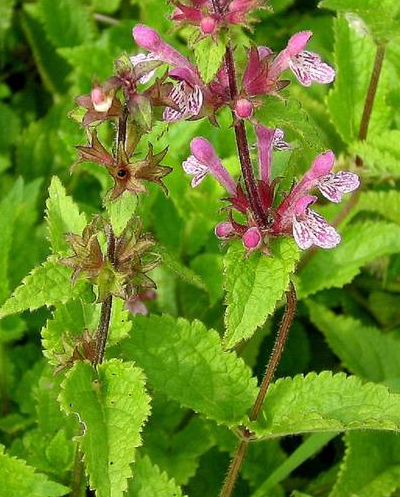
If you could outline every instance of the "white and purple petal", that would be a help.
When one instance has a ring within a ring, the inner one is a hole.
[[[319,55],[315,53],[307,51],[303,51],[289,58],[289,67],[295,75],[299,82],[305,86],[310,86],[314,82],[325,84],[331,83],[335,77],[335,70],[330,66],[322,61]]]
[[[168,107],[164,110],[163,117],[166,122],[173,122],[198,115],[203,105],[203,95],[201,90],[197,85],[193,88],[184,81],[181,82],[174,86],[174,87],[168,97],[177,105],[178,109]]]
[[[359,177],[353,173],[345,171],[339,171],[339,172],[329,174],[320,179],[317,186],[324,197],[335,203],[341,202],[343,194],[349,193],[357,189],[360,185]]]
[[[330,226],[322,216],[308,207],[302,216],[294,216],[293,223],[293,235],[297,244],[303,249],[307,249],[314,245],[318,246],[325,249],[333,248],[339,244],[341,240],[341,237],[334,227]]]
[[[278,150],[284,150],[291,149],[291,145],[287,142],[284,139],[284,132],[280,128],[276,128],[275,131],[273,139],[273,147]]]
[[[138,53],[138,54],[130,57],[130,60],[134,68],[138,64],[142,63],[147,62],[152,62],[157,60],[156,56],[152,53],[147,54],[147,55],[143,53]],[[142,84],[146,84],[147,83],[151,80],[155,73],[155,70],[150,70],[150,71],[139,79],[138,82]]]
[[[191,184],[193,188],[194,188],[200,184],[208,173],[208,168],[197,159],[194,155],[190,155],[182,164],[182,166],[185,172],[193,177]]]

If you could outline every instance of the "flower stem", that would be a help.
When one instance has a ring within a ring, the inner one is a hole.
[[[233,111],[232,112],[236,141],[243,177],[250,204],[253,213],[258,225],[261,227],[265,226],[264,214],[259,193],[252,166],[248,142],[245,124],[243,120],[237,118]],[[225,66],[229,83],[229,88],[231,100],[235,100],[238,95],[235,67],[234,62],[232,48],[228,45],[226,49],[225,60]]]
[[[112,303],[113,299],[112,295],[109,295],[102,304],[99,323],[96,338],[96,344],[95,357],[93,363],[97,365],[102,363],[104,356],[106,344],[108,336],[112,307]],[[115,249],[115,236],[111,229],[110,230],[107,242],[107,259],[112,264],[114,263]]]
[[[261,227],[265,226],[264,212],[262,206],[261,199],[259,193],[252,166],[247,136],[245,124],[243,120],[237,118],[233,111],[232,112],[236,141],[243,177],[251,209],[254,215],[257,224]],[[235,67],[232,49],[228,42],[226,49],[225,58],[225,68],[228,78],[230,98],[233,102],[238,96],[238,92]],[[223,11],[219,0],[212,0],[213,8],[216,14],[221,15]]]
[[[257,419],[264,402],[267,392],[275,373],[276,369],[279,364],[288,336],[295,313],[297,304],[296,292],[293,284],[290,282],[289,290],[286,294],[286,304],[285,311],[276,338],[270,359],[269,359],[264,376],[262,380],[258,395],[249,415],[249,420],[254,421]],[[244,433],[246,438],[240,441],[230,466],[226,480],[220,494],[220,497],[231,497],[245,457],[250,440],[251,433],[247,429]]]

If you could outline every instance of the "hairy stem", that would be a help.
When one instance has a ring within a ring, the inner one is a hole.
[[[251,208],[258,225],[262,228],[265,224],[264,215],[260,197],[252,166],[248,142],[245,124],[242,119],[238,119],[232,110],[237,148],[238,152],[244,181]],[[232,49],[228,44],[226,51],[225,58],[225,68],[227,73],[229,84],[230,98],[233,100],[237,99],[238,93],[235,68]]]
[[[71,488],[71,492],[68,497],[80,497],[82,493],[83,478],[84,474],[82,454],[79,443],[76,448],[75,458],[74,465],[71,482],[70,486]]]
[[[260,197],[252,166],[247,136],[245,124],[243,120],[237,118],[233,111],[232,112],[237,148],[242,172],[246,190],[248,195],[250,206],[256,221],[260,227],[265,226],[264,214]],[[233,102],[238,96],[238,90],[236,78],[236,73],[232,49],[228,42],[225,55],[225,69],[228,77],[230,98]],[[218,14],[222,14],[222,8],[220,4],[220,0],[212,0],[214,11]]]
[[[93,363],[97,365],[102,363],[104,356],[105,349],[108,336],[112,307],[113,297],[110,295],[102,302],[100,318],[95,340],[96,340],[96,344],[95,357]],[[112,264],[114,263],[115,249],[115,237],[111,229],[110,230],[107,242],[107,259]]]
[[[250,413],[249,418],[252,422],[257,419],[264,402],[267,392],[275,373],[276,369],[279,364],[288,336],[295,313],[297,304],[297,300],[294,285],[290,282],[289,290],[286,294],[286,304],[285,311],[276,338],[270,359],[267,365],[265,373],[261,383],[258,395]],[[228,474],[219,497],[231,497],[245,457],[250,440],[251,432],[245,431],[245,439],[240,441],[229,469]]]

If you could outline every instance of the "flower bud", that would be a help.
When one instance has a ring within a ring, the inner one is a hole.
[[[96,87],[92,89],[90,96],[93,104],[94,109],[98,112],[106,112],[110,109],[112,105],[113,97],[110,95],[105,94],[101,87]]]
[[[207,16],[202,19],[200,23],[200,28],[203,34],[207,35],[212,34],[214,33],[217,27],[217,21],[213,18],[209,16]]]
[[[144,25],[139,24],[133,28],[132,34],[135,41],[138,45],[146,49],[151,52],[156,52],[159,46],[162,42],[161,38],[155,30]]]
[[[235,232],[234,228],[231,222],[220,222],[215,228],[215,235],[220,239],[226,239]]]
[[[251,228],[250,228],[243,234],[242,239],[243,246],[248,250],[253,250],[257,249],[260,245],[262,241],[262,236],[258,228],[257,227],[253,227]]]
[[[236,116],[240,119],[244,119],[249,118],[253,115],[253,110],[254,110],[252,102],[247,99],[243,98],[244,99],[239,99],[236,103],[235,108],[235,112]]]

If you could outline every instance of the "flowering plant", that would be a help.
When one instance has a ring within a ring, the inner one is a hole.
[[[264,496],[385,497],[398,493],[397,458],[400,425],[398,313],[400,234],[398,144],[399,3],[395,1],[322,0],[321,11],[293,0],[176,0],[120,1],[39,0],[19,5],[9,2],[2,10],[0,53],[5,60],[0,89],[0,122],[4,124],[0,143],[1,227],[0,262],[0,473],[7,496],[100,497]]]

